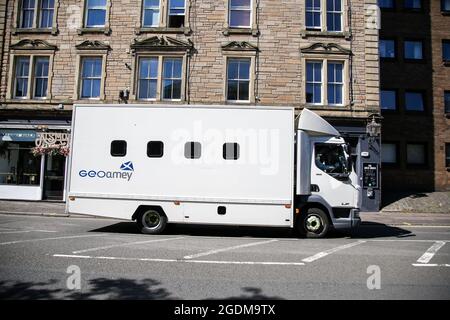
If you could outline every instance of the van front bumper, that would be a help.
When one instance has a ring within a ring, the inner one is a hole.
[[[339,230],[349,229],[358,227],[361,223],[361,219],[359,214],[360,210],[356,208],[350,209],[350,213],[348,218],[336,218],[332,221],[334,229]]]

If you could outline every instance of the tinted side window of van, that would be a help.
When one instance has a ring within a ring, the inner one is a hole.
[[[200,142],[187,142],[185,145],[184,153],[186,158],[191,159],[196,159],[200,158],[201,154],[201,146]]]
[[[122,157],[126,155],[127,149],[127,145],[126,141],[122,140],[115,140],[111,142],[111,146],[110,150],[111,156],[116,157]]]
[[[159,158],[163,156],[164,150],[164,145],[162,141],[149,141],[147,145],[147,156],[151,158]]]
[[[239,159],[240,151],[240,147],[238,143],[224,143],[223,146],[223,158],[227,160],[235,160]]]

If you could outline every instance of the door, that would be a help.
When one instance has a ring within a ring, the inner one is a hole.
[[[44,191],[43,198],[50,200],[63,200],[64,186],[64,181],[65,167],[66,157],[61,155],[46,155],[44,169]]]

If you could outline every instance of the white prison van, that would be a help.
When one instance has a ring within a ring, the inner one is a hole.
[[[293,107],[281,107],[176,105],[80,104],[73,107],[71,146],[68,173],[66,210],[71,213],[135,220],[143,233],[155,234],[162,232],[168,223],[186,223],[251,226],[295,227],[300,233],[308,237],[323,237],[330,228],[350,228],[359,224],[358,193],[358,180],[352,166],[345,142],[331,125],[311,111],[304,109],[299,119],[295,118]]]

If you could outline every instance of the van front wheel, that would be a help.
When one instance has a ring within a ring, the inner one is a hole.
[[[167,224],[167,217],[159,211],[152,209],[147,209],[139,214],[136,220],[138,227],[141,232],[145,234],[159,234],[163,232]]]
[[[300,217],[296,227],[299,233],[307,238],[321,238],[325,237],[327,233],[330,228],[330,222],[328,217],[326,213],[322,210],[318,208],[308,208],[305,214]]]

